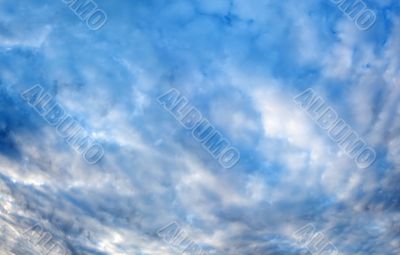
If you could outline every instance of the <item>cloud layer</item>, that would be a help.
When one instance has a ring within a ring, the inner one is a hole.
[[[177,252],[157,234],[157,230],[174,222],[207,254],[275,254],[306,254],[306,249],[294,239],[293,232],[311,223],[343,254],[400,254],[400,161],[398,156],[400,152],[400,7],[398,1],[364,1],[377,15],[376,24],[362,32],[332,1],[208,0],[174,0],[96,1],[97,6],[107,14],[107,23],[94,32],[62,1],[18,1],[0,0],[0,249],[2,254],[44,254],[40,246],[33,244],[23,232],[38,223],[68,250],[68,254],[110,254],[163,255]],[[293,97],[310,87],[328,103],[377,153],[375,164],[361,170],[294,101]],[[191,134],[157,102],[157,98],[172,88],[177,89],[240,153],[240,160],[232,169],[224,169]],[[104,157],[95,164],[89,164],[22,98],[21,93],[39,83],[104,149]]]

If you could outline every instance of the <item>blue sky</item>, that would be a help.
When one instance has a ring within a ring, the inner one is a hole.
[[[35,0],[0,0],[0,254],[44,254],[25,237],[9,228],[24,229],[39,223],[64,245],[69,254],[121,254],[144,255],[178,254],[157,234],[157,229],[176,221],[192,240],[202,247],[206,254],[236,255],[269,254],[278,255],[307,254],[305,249],[292,237],[295,231],[311,223],[344,255],[365,254],[400,255],[400,148],[400,3],[394,0],[363,1],[376,15],[376,23],[364,32],[330,0],[288,1],[254,0],[173,0],[94,1],[107,15],[107,23],[94,32],[63,1]],[[294,101],[293,97],[310,87],[328,103],[377,153],[376,163],[361,170]],[[179,122],[157,102],[157,98],[172,88],[177,89],[240,153],[240,162],[230,169],[223,168]],[[19,95],[38,83],[104,147],[104,157],[96,164],[89,164]]]

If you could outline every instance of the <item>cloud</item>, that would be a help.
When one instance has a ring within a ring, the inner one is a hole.
[[[246,1],[142,1],[111,3],[98,0],[96,4],[108,14],[107,24],[99,31],[92,31],[61,1],[23,1],[19,3],[0,1],[0,190],[0,229],[4,234],[0,239],[0,249],[8,254],[41,254],[41,250],[18,232],[38,223],[63,244],[70,254],[174,254],[173,250],[156,233],[157,229],[175,221],[207,254],[300,254],[302,249],[293,238],[293,233],[306,224],[312,224],[328,238],[342,254],[398,254],[400,250],[398,225],[399,215],[399,84],[399,47],[398,9],[395,1],[366,2],[378,15],[377,23],[368,31],[361,31],[329,1],[298,2]],[[362,171],[293,101],[293,97],[310,86],[377,151],[377,163]],[[240,151],[240,162],[230,170],[223,169],[177,121],[157,103],[157,97],[175,87]],[[104,158],[95,165],[88,165],[41,116],[22,100],[20,93],[38,83],[104,147]]]

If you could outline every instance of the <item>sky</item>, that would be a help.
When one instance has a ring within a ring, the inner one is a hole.
[[[148,0],[116,1],[94,0],[88,5],[97,8],[90,14],[76,9],[82,0],[0,0],[0,254],[94,254],[165,255],[184,254],[237,255],[295,255],[299,254],[400,255],[400,76],[400,3],[396,0],[363,0],[364,4],[376,17],[369,29],[362,29],[354,18],[345,13],[336,0]],[[360,167],[294,98],[309,89],[321,97],[376,154],[374,162],[367,167]],[[166,105],[175,103],[182,97],[238,152],[238,162],[227,169]],[[56,121],[62,110],[96,146],[90,153],[79,149],[45,115],[56,103],[60,111],[51,120]],[[313,250],[310,237],[300,241],[295,235],[305,226],[310,226],[335,248],[333,252]],[[170,241],[181,230],[193,249]],[[59,252],[40,238],[49,233]],[[42,112],[38,107],[38,98],[51,99],[52,104],[42,104]]]

